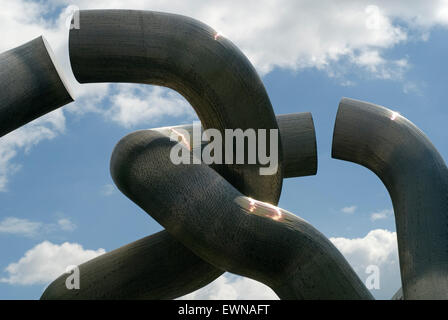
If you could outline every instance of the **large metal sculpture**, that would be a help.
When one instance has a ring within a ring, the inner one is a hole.
[[[225,271],[205,262],[172,237],[166,231],[162,231],[129,244],[100,256],[79,266],[83,279],[83,284],[79,290],[67,290],[65,282],[66,276],[62,275],[47,287],[41,298],[46,299],[170,299],[179,297],[200,288],[220,276]],[[314,126],[310,112],[277,116],[280,132],[284,143],[283,154],[285,161],[285,178],[314,175],[317,169],[317,155]],[[158,128],[154,130],[170,136],[172,130],[179,127],[170,128]],[[191,126],[181,126],[185,130],[192,132]]]
[[[258,280],[269,286],[283,299],[372,299],[370,293],[341,254],[326,237],[304,220],[276,206],[279,198],[283,179],[315,174],[317,170],[316,144],[313,121],[309,113],[275,116],[263,84],[249,61],[232,43],[204,24],[187,17],[157,12],[122,10],[80,11],[79,29],[70,30],[69,46],[70,58],[75,78],[81,83],[104,82],[129,82],[162,85],[180,92],[195,109],[205,129],[280,129],[278,172],[272,175],[259,175],[262,164],[173,164],[168,155],[176,142],[168,138],[175,128],[161,128],[134,132],[123,138],[114,149],[111,160],[111,174],[118,188],[166,229],[100,256],[79,266],[83,284],[79,291],[65,288],[65,277],[61,276],[48,286],[41,299],[170,299],[179,297],[202,287],[228,271]],[[396,217],[404,299],[447,298],[447,256],[448,226],[447,169],[443,160],[421,131],[404,118],[386,108],[344,98],[340,105],[334,132],[333,157],[361,164],[374,171],[386,185],[393,201]],[[43,39],[39,39],[0,55],[0,136],[5,134],[73,100]],[[191,126],[181,126],[183,130],[192,131]]]

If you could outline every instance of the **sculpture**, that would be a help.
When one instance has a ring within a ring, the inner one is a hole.
[[[42,299],[114,299],[137,298],[167,299],[179,297],[206,285],[227,270],[268,284],[282,299],[372,299],[371,295],[344,258],[328,239],[304,220],[275,206],[279,199],[283,178],[315,174],[317,170],[316,143],[312,119],[309,113],[275,116],[262,82],[245,56],[229,41],[207,26],[188,17],[156,12],[124,10],[80,10],[80,28],[70,31],[69,45],[72,68],[78,82],[129,82],[162,85],[178,91],[188,100],[198,114],[204,128],[229,129],[280,129],[279,162],[277,174],[261,176],[258,170],[262,164],[176,165],[169,161],[169,150],[176,142],[169,140],[167,128],[137,131],[126,136],[115,146],[111,161],[111,174],[119,189],[167,229],[105,254],[79,266],[87,286],[82,290],[66,291],[63,277],[56,279],[42,295]],[[382,179],[391,194],[396,215],[404,299],[447,298],[446,282],[447,254],[444,250],[447,239],[447,177],[445,164],[435,149],[418,129],[402,117],[385,108],[344,98],[340,104],[334,132],[333,157],[358,163],[371,169]],[[0,98],[0,133],[4,134],[54,109],[72,101],[68,90],[39,41],[0,55],[0,65],[8,63],[15,52],[26,57],[31,52],[32,60],[45,60],[45,71],[51,71],[36,82],[37,69],[28,74],[31,100],[19,100],[23,92],[2,88],[6,98]],[[16,77],[15,71],[1,71],[0,76],[1,83]],[[32,100],[45,93],[46,99],[28,108]],[[417,177],[412,170],[417,163],[421,169]],[[110,281],[100,281],[106,276]]]

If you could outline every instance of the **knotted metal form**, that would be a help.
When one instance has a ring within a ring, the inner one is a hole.
[[[206,25],[185,16],[147,11],[117,10],[92,10],[79,12],[79,29],[70,30],[69,49],[72,70],[80,83],[107,82],[128,82],[161,85],[176,90],[188,100],[198,115],[204,129],[213,128],[222,132],[226,129],[280,129],[278,171],[272,175],[259,175],[262,164],[174,164],[170,159],[170,150],[177,143],[169,138],[174,128],[192,131],[191,125],[138,131],[125,136],[114,148],[110,165],[111,175],[118,188],[166,229],[100,256],[79,266],[82,284],[80,290],[67,290],[64,274],[50,284],[41,299],[170,299],[179,297],[205,286],[227,270],[268,284],[281,299],[373,299],[370,293],[341,254],[327,238],[306,221],[276,206],[280,196],[283,179],[317,174],[317,154],[313,121],[310,112],[275,116],[263,83],[246,57],[228,40]],[[376,173],[389,190],[395,210],[404,299],[447,298],[448,186],[446,164],[424,134],[409,121],[386,108],[355,100],[343,99],[340,104],[334,132],[333,157],[364,165]],[[0,136],[5,134],[73,100],[43,39],[38,39],[0,55]]]

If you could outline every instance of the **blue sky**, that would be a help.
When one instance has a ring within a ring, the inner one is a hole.
[[[129,8],[165,11],[190,15],[209,24],[238,45],[248,56],[261,74],[276,114],[312,111],[316,129],[319,161],[318,175],[285,180],[279,206],[302,217],[332,239],[361,277],[365,279],[365,266],[377,264],[381,271],[381,289],[371,291],[378,298],[389,299],[400,285],[392,204],[385,188],[373,173],[355,164],[331,159],[332,132],[339,99],[349,97],[383,105],[399,112],[423,130],[446,160],[448,156],[445,124],[448,118],[445,100],[448,66],[445,62],[448,39],[448,3],[444,1],[397,1],[393,4],[382,1],[341,1],[339,7],[329,1],[285,1],[273,11],[270,1],[261,1],[255,10],[254,3],[185,1],[109,2],[99,1],[94,5],[86,1],[11,2],[0,0],[5,10],[0,13],[0,51],[5,51],[42,34],[47,37],[76,93],[77,101],[14,133],[0,139],[0,299],[37,299],[50,280],[65,270],[65,266],[83,261],[160,230],[160,226],[115,188],[109,173],[109,159],[114,146],[125,134],[139,129],[189,123],[196,119],[192,108],[178,95],[166,89],[133,85],[78,85],[72,78],[66,45],[68,33],[64,26],[69,4],[83,8]],[[194,298],[269,298],[275,297],[269,289],[252,281],[227,274],[207,288],[188,296]]]

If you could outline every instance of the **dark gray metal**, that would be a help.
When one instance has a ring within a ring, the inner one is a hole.
[[[395,214],[402,283],[404,299],[448,299],[448,171],[443,159],[424,133],[407,119],[386,108],[365,102],[344,98],[340,102],[334,131],[332,153],[333,158],[354,162],[370,169],[382,180],[391,197]]]
[[[69,40],[69,50],[72,69],[78,81],[82,83],[103,82],[128,82],[161,85],[176,90],[186,98],[198,114],[204,128],[215,128],[224,133],[224,129],[279,129],[268,97],[260,78],[251,64],[238,48],[225,38],[218,36],[216,31],[198,21],[185,16],[147,11],[121,10],[88,10],[79,12],[79,29],[70,29]],[[277,173],[269,176],[259,174],[260,164],[250,165],[227,165],[218,167],[220,174],[242,192],[261,200],[276,204],[280,195],[283,176],[282,154],[280,153]],[[198,284],[188,284],[188,288],[194,287],[210,279],[210,275],[204,273],[195,280]],[[175,297],[185,294],[185,289],[177,287],[165,297]],[[170,273],[159,277],[173,277]],[[268,151],[270,143],[268,138],[267,145]]]
[[[103,82],[128,82],[161,85],[175,90],[185,97],[197,113],[204,127],[217,129],[224,133],[224,129],[278,129],[273,109],[263,84],[250,62],[234,44],[222,36],[217,36],[217,32],[208,26],[189,17],[173,14],[148,11],[126,10],[80,10],[79,15],[79,29],[71,29],[69,35],[69,52],[72,69],[77,80],[82,83]],[[271,176],[263,176],[259,174],[260,164],[252,165],[247,164],[222,166],[220,173],[239,190],[261,200],[277,204],[281,191],[283,166],[280,156],[278,173]],[[268,151],[270,143],[268,139]]]
[[[283,178],[290,178],[307,176],[316,174],[318,164],[316,139],[315,130],[312,114],[308,112],[296,113],[277,115],[276,117],[279,128],[281,140],[283,159]],[[150,129],[158,131],[169,137],[173,134],[173,128],[177,133],[181,129],[187,131],[189,135],[188,145],[193,146],[193,124]],[[214,164],[210,166],[219,172],[220,170],[219,165]],[[205,146],[207,142],[204,142],[201,147]]]
[[[203,261],[166,232],[160,232],[141,239],[102,255],[85,263],[79,265],[80,279],[80,289],[74,290],[68,290],[66,284],[67,274],[61,275],[49,285],[41,296],[42,300],[57,299],[70,300],[79,299],[83,300],[118,299],[122,300],[129,299],[173,299],[194,291],[206,285],[221,275],[223,271]]]
[[[68,85],[59,69],[58,68],[51,49],[45,39],[41,36],[20,46],[0,54],[0,137],[47,113],[73,101],[73,97],[70,92]]]
[[[67,290],[65,283],[67,275],[61,275],[48,286],[41,298],[42,299],[173,299],[198,289],[212,281],[221,275],[223,271],[205,262],[179,243],[166,232],[160,232],[107,253],[80,265],[82,284],[80,290]],[[317,158],[316,141],[313,120],[310,113],[296,113],[277,116],[281,136],[283,143],[284,164],[287,169],[284,173],[290,177],[295,177],[315,174],[317,169]],[[172,128],[181,128],[189,132],[191,139],[193,129],[191,125],[180,126],[152,129],[168,136],[172,133]],[[303,169],[297,171],[296,167]],[[193,145],[190,139],[189,144]]]
[[[283,299],[372,299],[371,295],[341,254],[328,239],[304,220],[279,208],[247,198],[213,170],[204,164],[186,164],[174,165],[170,160],[170,150],[176,143],[158,132],[149,130],[141,130],[128,135],[117,144],[111,157],[111,174],[118,188],[127,196],[155,219],[182,243],[198,256],[221,269],[252,278],[268,285]]]
[[[308,176],[309,175],[314,175],[317,173],[318,161],[316,138],[314,123],[311,113],[294,113],[292,114],[283,114],[276,117],[280,132],[281,140],[282,144],[284,168],[283,175],[284,178]]]

